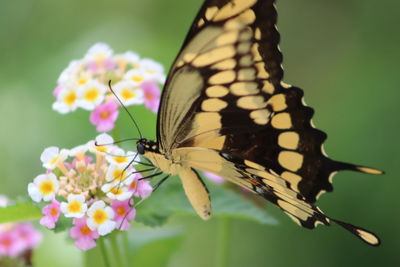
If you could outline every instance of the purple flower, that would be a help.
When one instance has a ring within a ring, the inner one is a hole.
[[[71,238],[76,239],[75,245],[82,250],[86,251],[87,250],[94,248],[96,245],[95,239],[99,238],[99,233],[98,235],[97,231],[93,231],[86,225],[87,218],[85,217],[81,218],[75,218],[73,221],[74,226],[70,230],[70,234]]]
[[[28,223],[19,223],[10,225],[0,231],[0,256],[8,256],[14,258],[20,255],[26,251],[32,249],[38,245],[42,239],[42,236],[40,232],[33,228],[32,224]]]
[[[50,229],[56,228],[55,227],[55,225],[59,218],[60,214],[60,204],[57,200],[53,200],[51,204],[45,206],[42,210],[42,212],[45,216],[41,218],[40,223],[42,225]]]
[[[157,82],[146,82],[142,84],[142,89],[144,93],[144,96],[145,106],[149,109],[155,113],[157,112],[159,106],[160,100],[160,89],[156,83]]]
[[[21,240],[19,240],[15,232],[11,231],[0,232],[0,257],[3,256],[8,256],[14,258],[18,256],[23,250],[22,247]]]
[[[136,174],[134,178],[130,184],[129,185],[129,190],[132,191],[134,196],[136,197],[140,197],[144,199],[148,197],[149,197],[152,192],[153,189],[149,181],[145,180],[138,180],[143,177],[139,174]]]
[[[118,104],[113,100],[108,100],[107,102],[97,107],[96,108],[90,115],[90,120],[92,124],[96,126],[96,130],[99,132],[106,132],[112,130],[115,126],[115,122],[119,114],[118,108]]]
[[[33,227],[31,223],[20,223],[15,225],[15,229],[14,230],[23,247],[23,250],[29,249],[33,249],[35,247],[41,242],[42,238],[42,234]]]
[[[130,220],[134,220],[136,215],[136,211],[134,207],[133,209],[130,204],[132,201],[132,199],[129,199],[124,201],[112,200],[111,203],[111,208],[115,211],[115,215],[114,219],[117,224],[117,228],[123,231],[124,231],[128,230],[131,224],[129,222]]]

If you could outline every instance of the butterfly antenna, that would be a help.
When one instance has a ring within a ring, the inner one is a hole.
[[[108,83],[110,91],[112,92],[120,104],[124,109],[127,113],[137,129],[137,130],[139,134],[140,138],[143,138],[142,134],[139,128],[137,123],[130,112],[129,111],[117,95],[112,88],[111,84],[111,80],[109,80],[109,83]]]

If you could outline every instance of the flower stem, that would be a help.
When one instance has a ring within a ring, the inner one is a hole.
[[[217,245],[216,266],[219,267],[228,267],[229,265],[229,261],[230,239],[230,233],[231,223],[229,218],[220,218],[218,222],[217,231]]]
[[[129,242],[128,236],[128,232],[125,231],[121,233],[122,235],[123,253],[125,257],[124,258],[126,266],[129,266],[129,260],[130,262],[129,256],[131,253]]]
[[[99,239],[98,242],[101,251],[102,257],[103,255],[104,265],[107,267],[111,267],[107,252],[104,240],[104,237],[103,237]]]
[[[113,253],[113,256],[115,264],[116,267],[124,267],[124,264],[122,260],[123,256],[122,255],[118,241],[118,234],[120,234],[116,231],[110,235],[111,248]]]

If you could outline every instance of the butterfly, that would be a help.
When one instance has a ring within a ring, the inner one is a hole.
[[[136,143],[138,152],[167,175],[163,180],[174,174],[180,177],[185,193],[194,209],[201,218],[208,219],[211,215],[211,203],[209,193],[198,172],[205,171],[218,175],[262,197],[276,205],[302,227],[313,229],[319,224],[328,225],[332,222],[341,226],[368,244],[375,246],[380,244],[379,238],[373,233],[360,227],[334,219],[324,214],[315,203],[321,194],[332,191],[332,177],[337,171],[349,170],[372,174],[383,174],[380,170],[332,160],[325,153],[322,146],[327,135],[314,127],[311,121],[314,110],[304,104],[302,89],[283,83],[282,54],[278,47],[280,36],[276,28],[277,14],[274,0],[206,0],[202,6],[192,25],[180,51],[171,68],[162,93],[157,122],[157,140],[153,141],[142,138]]]

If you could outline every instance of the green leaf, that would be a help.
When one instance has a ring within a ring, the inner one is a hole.
[[[184,193],[181,185],[177,178],[173,177],[162,186],[138,207],[136,220],[148,226],[158,226],[163,224],[172,214],[188,214],[197,216],[188,201]],[[212,203],[213,217],[224,217],[239,218],[254,221],[263,224],[277,224],[276,220],[271,217],[263,208],[257,206],[253,203],[245,198],[241,195],[219,185],[211,184],[208,187],[210,191]]]
[[[0,223],[11,223],[15,222],[28,221],[40,219],[42,216],[41,210],[31,202],[20,202],[15,205],[0,208]]]

